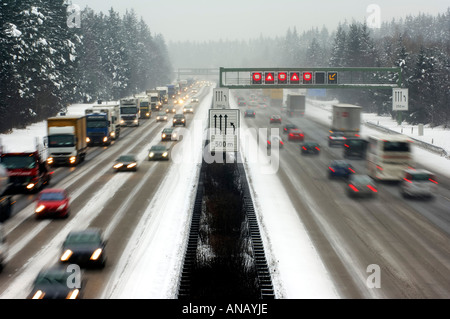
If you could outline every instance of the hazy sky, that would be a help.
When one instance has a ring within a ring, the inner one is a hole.
[[[222,1],[210,0],[73,0],[73,4],[79,5],[82,9],[88,6],[97,12],[101,11],[105,13],[112,7],[122,15],[128,9],[133,8],[137,14],[145,19],[153,34],[160,33],[164,36],[166,42],[187,40],[194,41],[249,39],[258,37],[261,35],[270,37],[285,36],[287,29],[296,27],[299,33],[310,28],[326,26],[332,32],[340,22],[349,21],[368,22],[376,25],[377,21],[390,21],[394,18],[398,19],[410,14],[427,13],[431,14],[444,13],[450,6],[449,0],[315,0],[228,0]]]

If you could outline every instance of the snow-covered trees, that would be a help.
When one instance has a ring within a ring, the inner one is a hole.
[[[67,104],[79,101],[91,101],[97,99],[116,99],[148,89],[153,84],[167,84],[159,79],[167,80],[170,70],[170,62],[163,39],[154,40],[143,20],[139,21],[134,12],[130,11],[122,18],[112,8],[107,14],[95,13],[87,7],[80,15],[81,27],[69,23],[70,13],[66,0],[2,0],[0,9],[0,132],[4,132],[16,127],[21,127],[31,123],[45,119],[64,109]]]

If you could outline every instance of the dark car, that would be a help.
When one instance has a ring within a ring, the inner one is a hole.
[[[320,152],[320,145],[316,142],[306,142],[301,145],[300,144],[300,148],[301,154],[313,154],[318,155]]]
[[[126,155],[122,155],[118,158],[116,160],[114,166],[113,164],[113,168],[116,172],[119,171],[137,171],[137,160],[134,154],[128,154]]]
[[[363,174],[350,174],[348,180],[348,185],[347,192],[348,196],[353,197],[371,197],[375,196],[378,192],[376,184],[370,176]]]
[[[149,161],[158,160],[169,160],[169,148],[168,148],[164,145],[153,145],[150,149],[149,151],[148,158]]]
[[[169,107],[165,108],[165,113],[176,113],[176,109],[173,105],[172,107]]]
[[[69,202],[70,200],[67,191],[64,189],[60,189],[52,188],[50,189],[45,189],[41,191],[37,199],[36,206],[35,210],[36,218],[53,217],[60,217],[65,218],[69,216],[70,211]]]
[[[74,273],[66,270],[68,268],[58,265],[45,269],[41,270],[34,281],[32,290],[27,299],[80,299],[83,292],[83,283],[80,272],[79,284],[73,278]]]
[[[296,140],[300,141],[304,141],[305,136],[304,135],[303,131],[297,128],[293,129],[290,129],[288,133],[288,140],[291,141]]]
[[[243,107],[247,105],[245,101],[239,101],[238,104],[239,107]]]
[[[328,175],[330,179],[335,178],[347,178],[352,174],[356,172],[351,164],[344,160],[333,160],[328,168],[329,168]]]
[[[172,125],[174,126],[181,125],[186,126],[186,119],[184,115],[185,114],[175,114],[173,118]]]
[[[280,125],[282,121],[281,116],[277,115],[272,115],[270,118],[270,124],[276,123],[280,123]]]
[[[343,145],[344,143],[347,139],[344,134],[345,133],[339,132],[330,132],[330,134],[328,137],[328,144],[329,146],[338,145]]]
[[[174,131],[174,129],[172,128],[164,128],[161,134],[161,140],[164,141],[168,141],[172,140],[172,135]]]
[[[354,137],[350,137],[352,138],[347,138],[343,145],[344,145],[343,152],[343,157],[346,158],[353,157],[364,159],[366,158],[366,153],[368,142],[367,140],[360,138]]]
[[[73,231],[68,234],[62,246],[62,253],[60,259],[60,261],[64,263],[75,264],[82,266],[94,266],[102,268],[105,266],[106,262],[105,250],[106,242],[103,238],[101,230],[96,228],[87,228],[89,229],[78,231]]]
[[[290,123],[286,124],[283,128],[283,133],[287,134],[290,131],[288,130],[294,129],[298,129],[298,126],[294,124]]]
[[[256,112],[252,109],[247,109],[244,113],[244,117],[251,117],[255,118],[256,114]]]

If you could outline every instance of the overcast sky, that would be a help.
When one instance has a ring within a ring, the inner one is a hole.
[[[399,19],[409,14],[414,15],[421,13],[437,14],[446,12],[450,5],[449,0],[329,0],[226,0],[222,1],[212,0],[72,0],[72,3],[78,5],[83,9],[87,6],[91,8],[96,12],[106,12],[112,7],[122,15],[128,9],[133,8],[137,14],[145,19],[153,34],[159,33],[163,35],[166,42],[187,40],[194,41],[249,39],[255,38],[261,35],[269,37],[284,36],[289,28],[296,28],[299,33],[310,28],[326,26],[330,32],[336,28],[339,22],[366,21],[376,27],[378,21],[390,21],[394,18]]]

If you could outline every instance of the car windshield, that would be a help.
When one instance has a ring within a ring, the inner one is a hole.
[[[173,131],[173,129],[167,128],[163,130],[163,133],[172,133]]]
[[[119,162],[131,162],[135,161],[135,160],[134,156],[130,155],[122,155],[124,156],[120,156],[117,160]]]
[[[58,271],[44,272],[39,274],[35,281],[35,285],[41,285],[56,284],[60,285],[65,286],[67,285],[67,281],[69,277],[71,274],[71,272],[67,272],[63,270]]]
[[[159,112],[158,115],[161,116],[165,116],[166,115],[165,112]]]
[[[433,180],[435,179],[433,175],[428,173],[410,173],[412,174],[408,174],[409,179],[415,181],[427,181],[431,179]]]
[[[151,149],[151,151],[165,151],[167,148],[165,146],[159,145],[155,145],[157,146],[152,146]]]
[[[75,144],[75,136],[73,135],[51,135],[49,136],[48,137],[48,145],[50,148],[55,147],[73,147]]]
[[[24,168],[28,169],[35,168],[36,164],[35,160],[33,156],[25,155],[15,155],[11,156],[7,155],[3,155],[1,158],[1,163],[8,169],[15,169]]]
[[[138,112],[138,108],[136,106],[132,106],[130,107],[121,107],[120,109],[120,113],[123,114],[136,114]]]
[[[185,117],[181,114],[176,114],[175,116],[174,114],[174,118],[181,119]]]
[[[101,235],[97,232],[76,232],[78,233],[73,233],[68,235],[64,243],[64,245],[85,244],[91,244],[100,243],[101,241]]]
[[[60,201],[65,199],[64,193],[62,192],[44,192],[43,194],[42,192],[39,199],[42,201]]]
[[[356,175],[352,177],[352,182],[360,184],[371,184],[372,182],[372,180],[369,176],[365,175]]]

